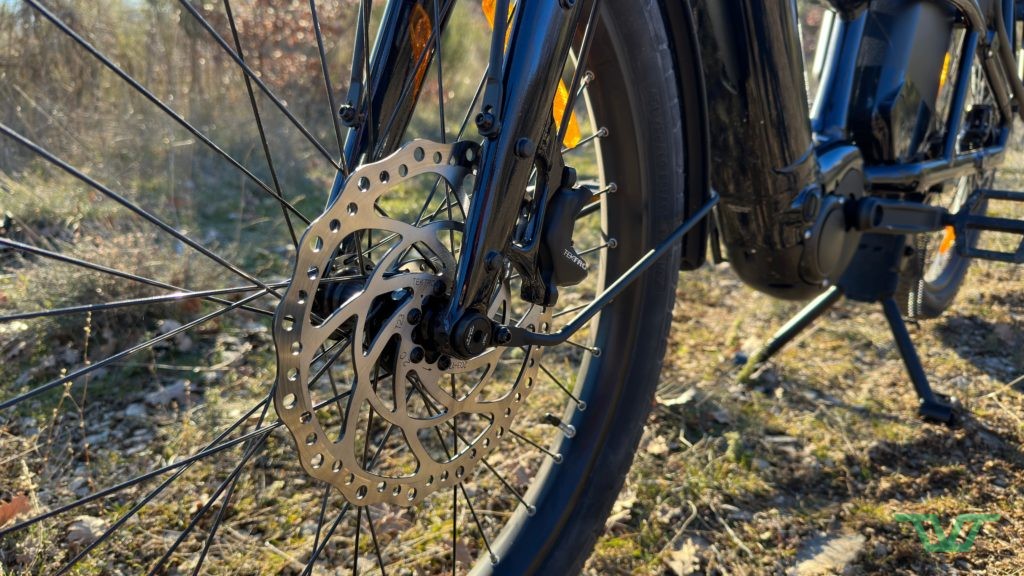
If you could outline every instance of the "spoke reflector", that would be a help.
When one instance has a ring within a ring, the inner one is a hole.
[[[939,247],[939,253],[944,255],[950,251],[955,244],[956,236],[955,228],[952,226],[947,226],[944,231],[944,235]]]

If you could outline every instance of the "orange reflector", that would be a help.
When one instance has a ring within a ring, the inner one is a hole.
[[[428,13],[421,5],[415,4],[410,17],[410,24],[408,30],[410,43],[413,49],[412,58],[413,62],[419,62],[423,54],[428,48],[428,42],[431,38],[433,31],[433,24]],[[414,91],[418,94],[422,85],[427,69],[427,63],[425,59],[416,72],[414,83]]]
[[[950,71],[952,52],[947,52],[945,56],[940,78],[938,93],[940,96],[942,92],[948,81]]]
[[[956,238],[956,233],[954,227],[950,226],[946,226],[944,231],[944,235],[939,247],[939,253],[944,255],[950,251],[955,244]]]
[[[553,105],[552,115],[556,125],[560,125],[569,103],[570,96],[568,87],[564,81],[560,81]],[[577,145],[583,139],[577,115],[572,111],[563,141],[563,146],[571,148]],[[493,31],[495,18],[496,0],[481,0],[481,5],[485,18]],[[509,16],[515,7],[510,2],[509,9]],[[506,32],[506,45],[508,40],[511,29]]]

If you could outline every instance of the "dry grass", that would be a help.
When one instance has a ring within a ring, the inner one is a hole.
[[[614,517],[587,568],[588,574],[744,574],[821,573],[872,574],[1019,573],[1024,522],[1019,512],[1024,504],[1024,382],[1024,269],[982,261],[975,265],[957,302],[944,318],[910,328],[935,389],[956,395],[967,406],[967,421],[956,430],[918,422],[913,391],[877,306],[843,303],[763,369],[751,386],[739,385],[737,355],[749,355],[800,307],[778,302],[745,288],[724,265],[681,277],[674,325],[659,398]],[[957,514],[998,513],[1003,519],[982,529],[971,552],[926,554],[911,525],[894,522],[895,513],[937,513],[947,528]],[[809,563],[822,542],[842,537],[856,543],[846,561],[830,568],[828,562]],[[1019,154],[999,180],[1008,190],[1024,188]],[[1024,207],[992,206],[1003,215],[1024,215]],[[996,240],[1007,250],[1011,238]]]

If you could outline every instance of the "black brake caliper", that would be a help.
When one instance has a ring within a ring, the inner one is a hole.
[[[574,247],[573,236],[576,221],[580,213],[593,196],[589,189],[577,187],[562,187],[551,198],[543,228],[538,259],[539,271],[548,293],[557,299],[557,287],[573,286],[582,282],[588,275],[588,265]]]

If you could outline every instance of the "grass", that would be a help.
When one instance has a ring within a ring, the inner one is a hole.
[[[1024,503],[1021,446],[1024,436],[1024,385],[1007,386],[1024,373],[1024,270],[1006,265],[978,261],[953,309],[942,319],[910,326],[934,388],[955,394],[968,407],[967,421],[957,430],[920,423],[915,415],[916,399],[879,311],[872,306],[844,302],[762,369],[748,372],[749,382],[741,385],[738,355],[749,355],[800,307],[777,302],[743,287],[726,267],[709,268],[681,277],[659,399],[620,500],[627,513],[608,528],[586,570],[588,574],[673,574],[682,543],[697,543],[687,556],[697,573],[724,574],[779,573],[801,569],[848,573],[946,574],[954,571],[994,574],[1017,573],[1024,520],[1018,513]],[[948,527],[956,515],[977,512],[1001,513],[1002,521],[984,526],[970,553],[926,554],[911,526],[894,522],[896,513],[933,513]],[[853,534],[864,537],[863,542],[839,569],[812,563],[815,541]],[[1023,189],[1022,156],[1016,153],[998,183],[1008,189]],[[1001,214],[1021,217],[1022,206],[998,205]],[[1014,247],[1008,238],[999,238],[1002,250]]]

